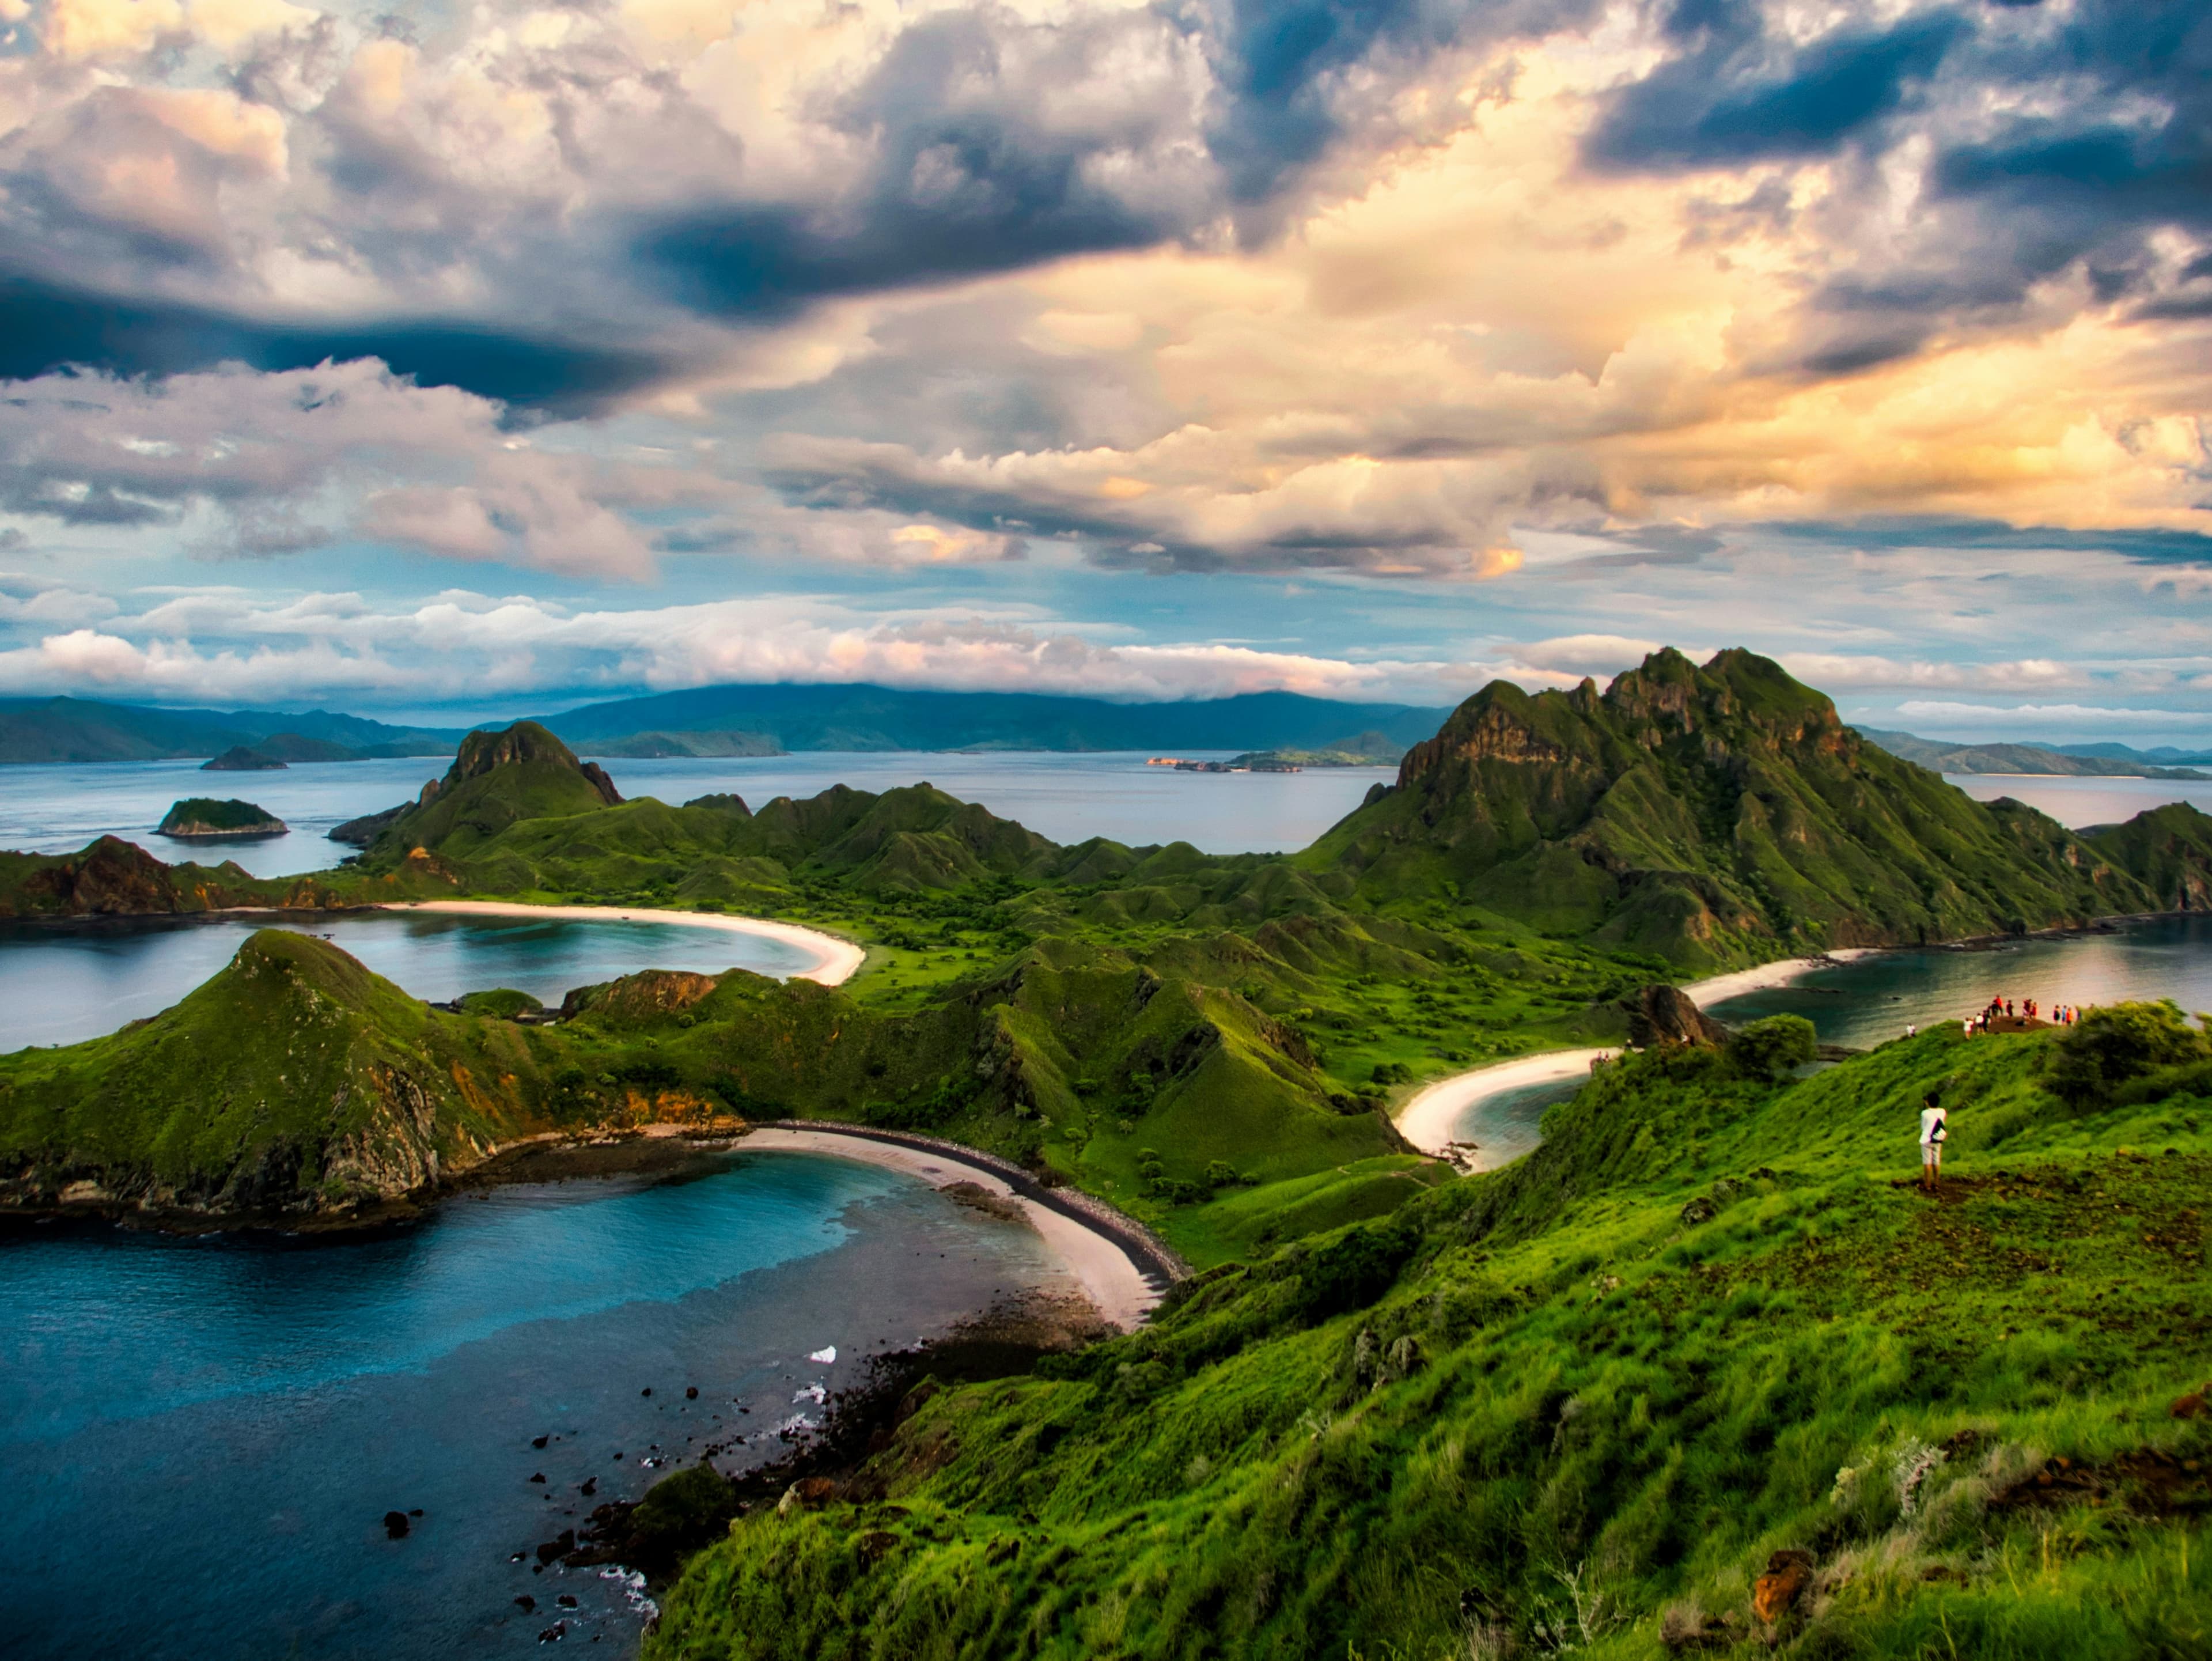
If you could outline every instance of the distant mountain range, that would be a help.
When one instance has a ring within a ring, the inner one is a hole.
[[[1170,703],[1120,703],[1096,698],[1024,693],[909,691],[866,684],[780,684],[711,687],[594,704],[542,718],[542,724],[586,755],[752,754],[813,751],[1036,750],[1075,751],[1180,748],[1232,751],[1335,747],[1356,733],[1376,731],[1405,748],[1435,731],[1446,710],[1388,703],[1352,703],[1280,691]]]
[[[210,757],[241,747],[279,761],[355,760],[378,757],[450,754],[455,750],[465,729],[445,730],[398,726],[320,710],[295,713],[161,709],[65,697],[0,699],[0,764],[97,763]]]
[[[2187,770],[2188,763],[2212,763],[2212,751],[2187,751],[2166,746],[2144,752],[2115,743],[2063,746],[2036,743],[1968,744],[1922,738],[1907,733],[1860,727],[1863,736],[1892,754],[1937,771],[1953,774],[2130,776],[2187,780],[2209,778],[2211,775]]]
[[[588,704],[538,719],[581,753],[605,757],[736,757],[823,751],[1225,751],[1395,755],[1435,733],[1448,710],[1390,703],[1353,703],[1280,691],[1149,704],[1029,693],[911,691],[867,684],[773,684],[711,687]],[[0,764],[124,761],[210,757],[239,747],[290,764],[454,752],[467,729],[396,725],[319,709],[297,713],[174,709],[60,697],[0,699]],[[2212,763],[2212,750],[2134,750],[2119,744],[1961,743],[1863,727],[1868,739],[1898,757],[1945,773],[2203,777],[2179,769]]]

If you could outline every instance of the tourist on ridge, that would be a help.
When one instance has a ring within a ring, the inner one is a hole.
[[[1923,1156],[1922,1188],[1927,1191],[1934,1191],[1939,1185],[1942,1147],[1948,1136],[1948,1110],[1937,1104],[1936,1097],[1931,1094],[1923,1098],[1923,1105],[1920,1116],[1920,1141]]]

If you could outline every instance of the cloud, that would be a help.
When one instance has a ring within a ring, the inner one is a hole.
[[[1788,652],[1780,660],[1800,681],[1825,689],[1891,689],[1942,688],[2022,691],[2087,687],[2092,677],[2078,666],[2046,659],[1992,662],[1897,660],[1879,657]]]
[[[1474,666],[1393,660],[1364,662],[1208,642],[1102,645],[1082,632],[951,613],[870,617],[824,600],[781,597],[619,611],[567,611],[526,597],[450,593],[404,609],[378,608],[354,594],[310,594],[272,605],[232,589],[180,594],[136,616],[51,634],[0,654],[0,688],[11,692],[77,691],[184,701],[271,702],[339,695],[410,703],[529,695],[562,697],[736,682],[866,682],[898,686],[1068,693],[1144,702],[1279,689],[1346,699],[1396,696],[1438,703],[1488,677]]]
[[[0,385],[0,510],[71,526],[181,527],[201,512],[217,516],[221,551],[283,552],[363,535],[459,560],[496,560],[556,571],[635,579],[650,574],[653,558],[645,534],[617,509],[685,498],[726,502],[734,493],[707,474],[667,467],[611,466],[589,456],[550,451],[505,429],[501,406],[456,389],[419,387],[370,361],[276,374],[225,370],[143,382],[100,374],[60,375]]]
[[[1898,705],[1899,714],[1905,718],[1972,728],[1978,731],[2056,733],[2085,729],[2113,729],[2157,732],[2203,732],[2212,726],[2212,714],[2203,711],[2108,707],[2074,703],[1990,706],[1951,702],[1913,700]]]

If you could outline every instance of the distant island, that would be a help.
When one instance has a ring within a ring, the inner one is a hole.
[[[2212,774],[2174,764],[2212,761],[2212,757],[2170,750],[2143,753],[2112,743],[2063,748],[2041,744],[2006,742],[1972,744],[1925,739],[1911,733],[1862,727],[1863,736],[1889,752],[1936,771],[1954,775],[2135,777],[2173,781],[2212,781]]]
[[[155,834],[183,840],[211,840],[281,835],[289,832],[288,824],[256,804],[234,799],[190,798],[175,801],[158,826]]]
[[[261,751],[241,745],[234,745],[204,764],[201,770],[279,770],[287,769],[289,764]]]
[[[1370,730],[1352,738],[1332,741],[1310,748],[1288,748],[1249,752],[1234,758],[1230,766],[1255,771],[1294,771],[1312,769],[1397,766],[1410,746],[1397,742],[1383,733]]]

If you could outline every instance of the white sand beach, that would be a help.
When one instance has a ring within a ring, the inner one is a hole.
[[[1453,1074],[1428,1085],[1410,1097],[1396,1115],[1397,1128],[1410,1143],[1425,1153],[1443,1158],[1453,1139],[1453,1129],[1472,1103],[1496,1092],[1586,1075],[1593,1061],[1619,1053],[1613,1049],[1583,1049],[1547,1052]],[[1750,992],[1784,985],[1803,974],[1833,962],[1869,955],[1865,949],[1845,949],[1819,958],[1790,958],[1686,983],[1680,989],[1702,1007]],[[1476,1168],[1486,1168],[1478,1156]]]
[[[780,941],[811,953],[815,964],[797,976],[830,987],[842,984],[861,966],[866,952],[854,943],[827,934],[792,924],[717,913],[654,910],[647,908],[579,905],[543,905],[489,901],[387,902],[376,909],[464,915],[565,918],[580,920],[640,922],[713,929]]]
[[[769,1127],[753,1130],[738,1145],[745,1152],[806,1152],[857,1160],[894,1170],[941,1187],[956,1181],[971,1182],[1018,1205],[1103,1319],[1122,1331],[1134,1330],[1160,1298],[1120,1244],[1080,1221],[1018,1195],[1004,1179],[989,1170],[933,1149],[918,1148],[824,1129]]]
[[[1585,1076],[1595,1061],[1618,1054],[1614,1049],[1599,1048],[1545,1052],[1451,1075],[1425,1086],[1408,1099],[1396,1118],[1397,1128],[1410,1143],[1425,1153],[1443,1158],[1453,1138],[1453,1128],[1471,1103],[1485,1096],[1503,1091]]]

